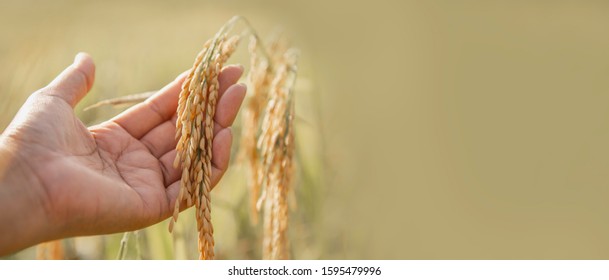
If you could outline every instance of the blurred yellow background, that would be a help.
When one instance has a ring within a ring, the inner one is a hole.
[[[609,108],[609,4],[605,1],[127,1],[26,1],[0,1],[0,128],[4,129],[30,92],[45,85],[68,64],[79,50],[89,52],[97,63],[97,78],[92,91],[75,110],[87,125],[107,119],[122,110],[108,107],[83,113],[82,107],[103,99],[160,88],[189,66],[202,45],[231,15],[243,15],[263,34],[268,34],[279,24],[301,50],[299,83],[296,90],[298,155],[301,166],[295,192],[299,206],[293,209],[290,232],[294,259],[609,259]],[[214,193],[214,221],[220,258],[259,258],[256,229],[249,227],[242,198],[245,191],[243,169],[237,163]],[[164,222],[145,231],[140,241],[145,258],[177,258]],[[74,245],[82,258],[114,258],[121,234],[103,237],[77,238]],[[231,61],[248,65],[244,46]],[[32,258],[30,249],[9,258]]]

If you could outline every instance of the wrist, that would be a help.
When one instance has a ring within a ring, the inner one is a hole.
[[[57,233],[47,221],[45,207],[46,203],[43,189],[31,167],[19,152],[20,147],[2,135],[0,139],[0,237],[0,256],[11,253],[53,238]]]

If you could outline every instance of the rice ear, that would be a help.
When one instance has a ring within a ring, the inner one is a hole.
[[[188,77],[184,80],[178,102],[176,130],[176,137],[178,141],[176,148],[178,152],[174,163],[175,167],[182,166],[182,178],[180,184],[180,191],[175,203],[174,214],[170,223],[170,231],[177,220],[181,204],[190,205],[194,203],[197,224],[200,259],[213,259],[215,255],[214,249],[213,226],[211,222],[211,199],[212,153],[214,119],[217,104],[219,87],[218,76],[224,64],[235,50],[239,42],[239,36],[226,37],[230,29],[225,26],[214,37],[206,42],[202,51],[198,54]]]

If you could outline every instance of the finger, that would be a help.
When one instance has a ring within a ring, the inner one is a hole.
[[[159,159],[164,180],[164,186],[168,186],[173,183],[180,180],[181,176],[181,168],[173,168],[173,163],[178,152],[174,149],[161,156]]]
[[[86,95],[93,85],[95,74],[95,66],[91,57],[87,54],[82,52],[77,54],[72,65],[69,66],[52,81],[47,87],[50,91],[42,91],[46,94],[59,97],[64,100],[73,107]]]
[[[218,133],[214,139],[213,144],[212,171],[212,176],[211,180],[213,189],[217,184],[227,169],[229,164],[230,154],[230,149],[232,142],[232,132],[230,128],[225,128]],[[161,157],[162,167],[163,172],[167,172],[164,176],[166,186],[167,184],[166,193],[170,208],[173,211],[177,197],[179,193],[180,185],[181,170],[175,169],[171,166],[176,154],[176,150],[174,150]],[[182,204],[180,207],[180,211],[186,209],[186,205]]]
[[[181,181],[176,181],[172,183],[166,188],[166,194],[168,201],[169,208],[171,212],[166,216],[170,217],[172,215],[175,208],[176,199],[177,199],[181,185]],[[193,205],[187,205],[187,201],[183,201],[180,205],[180,212],[185,210],[191,206]],[[188,194],[189,193],[184,194],[187,196]]]
[[[244,67],[241,65],[229,65],[224,67],[218,76],[218,81],[219,85],[218,92],[218,98],[221,98],[227,89],[236,83],[240,78],[244,71]]]
[[[175,203],[179,193],[180,187],[180,181],[177,181],[170,184],[166,189],[166,194],[169,206],[169,208],[167,208],[171,211],[165,216],[171,216],[175,208]],[[186,206],[184,202],[180,207],[180,211],[186,210]]]
[[[246,94],[246,85],[241,83],[233,85],[227,89],[225,93],[218,102],[216,112],[214,117],[215,123],[214,127],[217,127],[221,129],[231,126],[236,118],[237,114]]]
[[[141,138],[140,142],[145,145],[152,154],[157,158],[176,148],[177,140],[175,138],[175,133],[176,127],[175,127],[177,116],[174,114],[173,118],[164,122],[151,130],[147,134]]]
[[[230,127],[222,129],[218,132],[214,138],[212,146],[212,176],[211,178],[212,186],[215,186],[219,181],[227,169],[229,164],[232,141],[232,131]]]
[[[181,88],[182,83],[188,72],[184,72],[178,76],[175,80],[171,82],[145,101],[130,108],[112,119],[115,122],[122,127],[135,138],[139,139],[153,128],[166,121],[174,115],[177,108],[178,98]]]
[[[216,185],[227,169],[229,164],[232,141],[232,132],[231,127],[220,130],[214,138],[212,150],[212,179],[211,177],[212,187]],[[161,168],[166,186],[181,178],[181,169],[172,167],[177,153],[176,150],[172,150],[160,157]]]
[[[244,84],[238,84],[230,87],[219,101],[217,111],[215,117],[217,120],[214,126],[214,157],[214,165],[217,170],[226,169],[227,165],[223,166],[224,163],[228,164],[228,158],[224,158],[225,152],[225,145],[226,131],[219,135],[221,131],[227,130],[232,142],[232,131],[224,127],[229,127],[233,122],[240,106],[245,96],[246,88]],[[163,168],[164,178],[166,178],[165,185],[179,179],[180,172],[174,172],[173,163],[176,154],[175,149],[177,141],[174,137],[176,116],[153,129],[140,140],[151,152],[155,157],[159,158]],[[230,142],[228,144],[228,155],[230,158]]]
[[[134,138],[139,139],[152,129],[173,116],[177,108],[178,98],[183,81],[187,73],[183,73],[178,78],[154,95],[145,101],[129,109],[112,120],[116,122],[128,131]],[[239,78],[243,72],[243,67],[234,65],[225,67],[219,75],[219,98],[224,92],[225,88],[235,83]]]

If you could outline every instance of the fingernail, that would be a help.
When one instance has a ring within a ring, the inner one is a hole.
[[[247,91],[247,84],[245,83],[241,82],[236,85],[238,85],[242,87]]]
[[[224,67],[222,68],[224,69],[232,67],[236,67],[240,69],[242,73],[244,70],[244,66],[241,64],[229,64],[231,65],[227,65]]]
[[[74,61],[73,63],[76,64],[84,59],[87,55],[87,54],[83,52],[80,52],[75,56]]]
[[[180,80],[186,77],[190,72],[190,70],[187,70],[178,75],[175,79],[176,81],[179,80]]]

